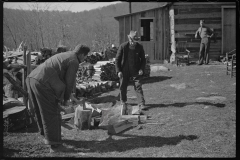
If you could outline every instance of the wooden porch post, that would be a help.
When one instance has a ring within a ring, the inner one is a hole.
[[[175,26],[174,21],[174,10],[173,6],[171,6],[169,11],[170,21],[170,29],[171,45],[171,51],[172,53],[170,57],[170,63],[172,64],[176,62],[176,56],[175,58],[176,48],[175,35],[174,24]]]

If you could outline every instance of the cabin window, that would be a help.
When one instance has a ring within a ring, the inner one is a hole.
[[[154,32],[153,19],[141,19],[141,41],[153,41],[154,39]]]

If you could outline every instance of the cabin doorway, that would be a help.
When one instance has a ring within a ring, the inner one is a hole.
[[[234,6],[222,6],[222,55],[225,55],[227,51],[228,52],[234,49],[236,49],[236,7]]]
[[[141,30],[140,28],[141,40],[141,44],[142,44],[146,55],[148,55],[150,59],[150,63],[153,59],[154,60],[155,45],[154,30],[155,29],[154,26],[154,18],[150,18],[144,17],[145,18],[140,18]]]

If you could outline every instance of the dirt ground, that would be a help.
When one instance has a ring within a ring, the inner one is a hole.
[[[3,146],[3,156],[6,157],[236,157],[236,78],[226,75],[226,66],[222,64],[214,64],[198,66],[194,65],[179,67],[173,65],[165,64],[164,66],[172,71],[163,71],[151,72],[150,78],[144,80],[143,89],[147,107],[149,107],[146,113],[152,116],[153,120],[159,124],[141,124],[120,134],[111,136],[107,134],[107,130],[96,129],[80,131],[66,127],[62,127],[64,145],[73,148],[74,152],[70,153],[49,154],[49,148],[43,144],[43,140],[38,134],[36,128],[33,127],[13,133],[4,133]],[[133,104],[137,104],[137,100],[132,86],[128,86],[128,103]],[[108,97],[117,96],[119,92],[118,89],[100,95],[100,97]]]

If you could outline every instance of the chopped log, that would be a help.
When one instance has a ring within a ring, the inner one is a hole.
[[[63,115],[62,116],[62,120],[64,120],[74,117],[75,113],[71,113]]]
[[[92,112],[92,117],[95,117],[100,116],[101,112],[101,110],[97,108],[96,108],[89,103],[85,103],[86,109],[90,109]]]
[[[133,125],[133,123],[128,121],[129,120],[122,120],[124,121],[120,121],[112,125],[109,125],[108,128],[108,134],[117,134],[127,129],[132,127]]]
[[[129,122],[134,121],[139,121],[139,117],[141,116],[137,115],[122,115],[120,118],[124,120],[128,120]]]
[[[140,115],[139,106],[138,105],[134,106],[128,105],[127,108],[127,114],[130,115]]]
[[[127,110],[128,110],[126,105],[121,105],[121,115],[127,115]]]
[[[128,122],[132,122],[132,126],[134,127],[138,125],[139,123],[139,115],[122,115],[121,118],[122,119],[128,120]]]
[[[27,97],[28,95],[28,94],[15,80],[7,73],[3,73],[3,74],[15,88],[17,90],[23,94],[23,95]]]
[[[92,116],[91,112],[92,114],[91,110],[83,110],[83,108],[79,105],[76,109],[75,111],[74,124],[78,129],[83,130],[90,129],[91,125],[91,114]]]
[[[102,116],[100,122],[101,123],[102,123],[105,116],[109,113],[111,109],[104,109],[103,107],[102,112]]]

